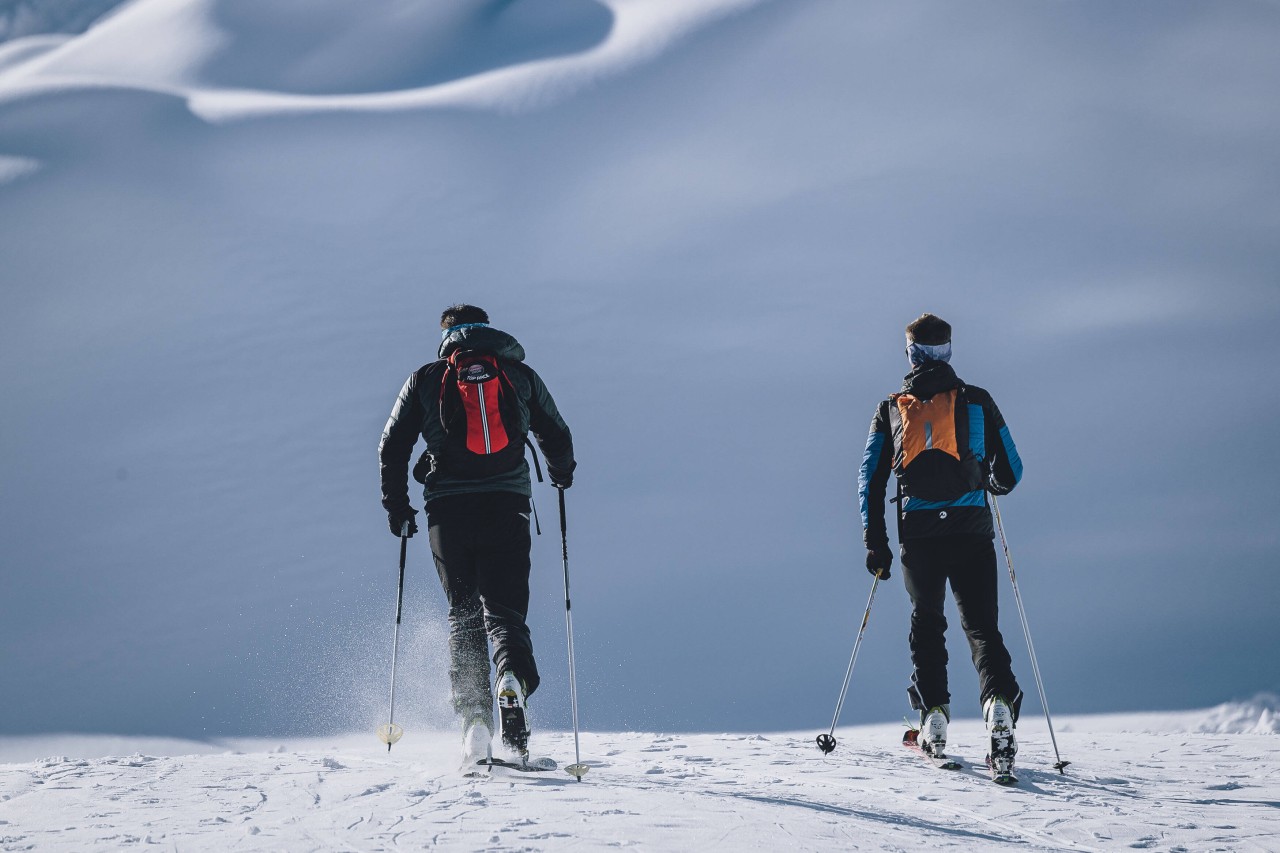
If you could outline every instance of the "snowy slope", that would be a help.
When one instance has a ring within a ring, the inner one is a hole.
[[[120,4],[122,0],[0,0],[0,43],[11,40],[46,34],[60,33],[73,34],[82,32],[114,7]]]
[[[0,44],[0,400],[0,734],[75,732],[196,738],[323,735],[371,728],[385,701],[397,549],[378,505],[374,446],[398,388],[436,349],[438,311],[456,300],[481,304],[522,341],[574,430],[582,466],[568,501],[583,718],[598,730],[789,731],[831,708],[865,598],[855,476],[870,412],[904,373],[901,326],[925,309],[954,322],[959,374],[993,391],[1022,449],[1028,478],[1003,506],[1051,702],[1062,712],[1199,707],[1280,687],[1280,661],[1246,651],[1280,646],[1273,610],[1280,545],[1269,482],[1278,458],[1269,429],[1233,432],[1229,473],[1205,434],[1238,401],[1248,424],[1280,420],[1280,390],[1256,354],[1280,322],[1274,235],[1280,219],[1279,6],[1254,2],[954,3],[923,0],[133,0],[81,34],[49,32]],[[407,725],[446,728],[440,593],[423,538],[410,551],[402,670]],[[897,576],[876,601],[845,719],[891,721],[904,709],[906,598]],[[535,543],[531,622],[546,680],[537,700],[551,725],[568,725],[559,548],[542,489],[544,536]],[[956,713],[976,713],[973,676],[957,635],[952,650]],[[1004,627],[1025,686],[1030,673],[1006,586]],[[1118,430],[1117,405],[1148,417]]]
[[[543,0],[537,3],[443,1],[423,5],[391,0],[362,4],[333,0],[302,5],[286,3],[238,4],[215,0],[150,0],[128,6],[90,33],[24,65],[13,74],[24,83],[10,82],[18,92],[71,85],[117,86],[175,94],[187,98],[193,111],[202,117],[223,120],[324,110],[396,110],[449,107],[526,110],[546,105],[605,77],[651,59],[688,33],[729,14],[758,5],[763,0],[701,0],[695,3],[655,3],[642,0]],[[129,45],[148,45],[147,51],[129,50]]]
[[[1023,721],[1018,788],[998,789],[973,762],[981,759],[980,726],[970,721],[952,727],[953,750],[971,764],[961,772],[936,771],[894,743],[902,730],[886,725],[840,729],[838,751],[824,759],[807,732],[756,734],[589,734],[581,741],[591,770],[581,784],[563,774],[525,775],[499,771],[483,780],[468,780],[453,771],[455,739],[443,733],[411,732],[389,756],[370,734],[290,743],[141,744],[134,753],[84,759],[85,751],[0,766],[0,850],[108,850],[143,844],[187,850],[392,850],[541,850],[637,848],[648,850],[1062,850],[1272,851],[1280,844],[1280,779],[1274,734],[1198,731],[1205,720],[1258,711],[1235,705],[1208,714],[1126,715],[1123,726],[1091,717],[1063,718],[1060,744],[1073,764],[1064,777],[1053,770],[1043,721]],[[543,734],[536,741],[558,757],[572,756],[572,736]],[[12,756],[15,744],[0,741],[0,753]],[[54,754],[65,744],[54,739],[43,746]]]

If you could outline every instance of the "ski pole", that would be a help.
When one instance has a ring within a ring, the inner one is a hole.
[[[558,489],[559,514],[562,537],[562,561],[564,576],[566,628],[570,685],[571,710],[575,751],[575,763],[565,768],[567,773],[574,776],[579,783],[590,768],[580,760],[578,710],[573,635],[569,586],[567,535],[567,525],[564,490]]]
[[[388,723],[379,727],[378,732],[379,739],[387,745],[388,749],[403,736],[403,728],[394,723],[395,678],[398,648],[398,633],[401,622],[407,546],[409,534],[409,521],[405,520],[402,526],[399,561],[399,576],[395,624],[393,632],[393,651],[391,665],[391,675],[389,717]]]
[[[1049,732],[1057,761],[1053,766],[1062,774],[1071,762],[1063,760],[1059,752],[1043,685],[1023,603],[1019,591],[1007,541],[1003,528],[997,499],[994,493],[991,497],[991,503],[1002,545],[1022,626],[1028,647],[1029,656],[1037,686],[1039,697],[1045,714]]]
[[[873,578],[873,583],[867,604],[855,642],[850,660],[839,696],[832,724],[828,733],[817,736],[816,742],[820,750],[825,754],[831,753],[836,747],[834,732],[838,722],[846,696],[859,650],[869,618],[879,579],[878,575]]]

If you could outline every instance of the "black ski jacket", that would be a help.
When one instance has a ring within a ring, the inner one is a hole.
[[[571,434],[542,379],[524,362],[525,351],[516,339],[507,333],[485,326],[455,329],[443,340],[438,353],[440,360],[421,367],[410,376],[402,388],[380,439],[379,457],[383,507],[390,512],[409,506],[408,466],[419,436],[427,445],[414,474],[424,483],[424,501],[466,494],[490,492],[506,492],[531,497],[531,487],[528,461],[524,458],[508,472],[482,479],[463,479],[440,465],[437,456],[445,441],[445,432],[440,420],[439,399],[447,357],[457,349],[474,350],[495,354],[516,392],[516,436],[532,433],[549,466],[571,473],[575,466]]]
[[[949,535],[981,535],[992,539],[994,530],[986,492],[1004,494],[1012,490],[1022,478],[1022,462],[1006,424],[989,392],[961,381],[947,362],[925,361],[904,378],[903,391],[923,401],[954,388],[961,389],[955,412],[956,420],[965,419],[964,430],[969,436],[968,448],[976,458],[986,479],[986,486],[946,501],[928,501],[905,495],[899,503],[899,540]],[[872,421],[859,474],[859,501],[864,531],[864,541],[868,548],[888,548],[888,536],[885,521],[885,493],[890,472],[897,469],[903,457],[902,434],[894,431],[891,415],[892,397],[880,402]]]

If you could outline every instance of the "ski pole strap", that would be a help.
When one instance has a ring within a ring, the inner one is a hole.
[[[532,453],[532,455],[537,481],[540,483],[544,481],[542,472],[538,458],[538,454],[536,449],[529,438],[526,436],[524,443]]]
[[[562,538],[567,537],[567,526],[565,507],[565,497],[563,489],[557,489],[560,518],[561,526]],[[564,540],[564,549],[565,557],[567,560],[567,538]]]
[[[399,569],[399,576],[397,596],[396,623],[397,629],[401,622],[402,614],[404,581],[405,573],[409,522],[405,521],[402,527],[402,533],[400,546]]]

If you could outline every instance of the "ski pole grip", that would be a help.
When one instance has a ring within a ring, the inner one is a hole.
[[[403,538],[407,538],[409,534],[409,521],[405,520],[402,524],[401,537]]]

